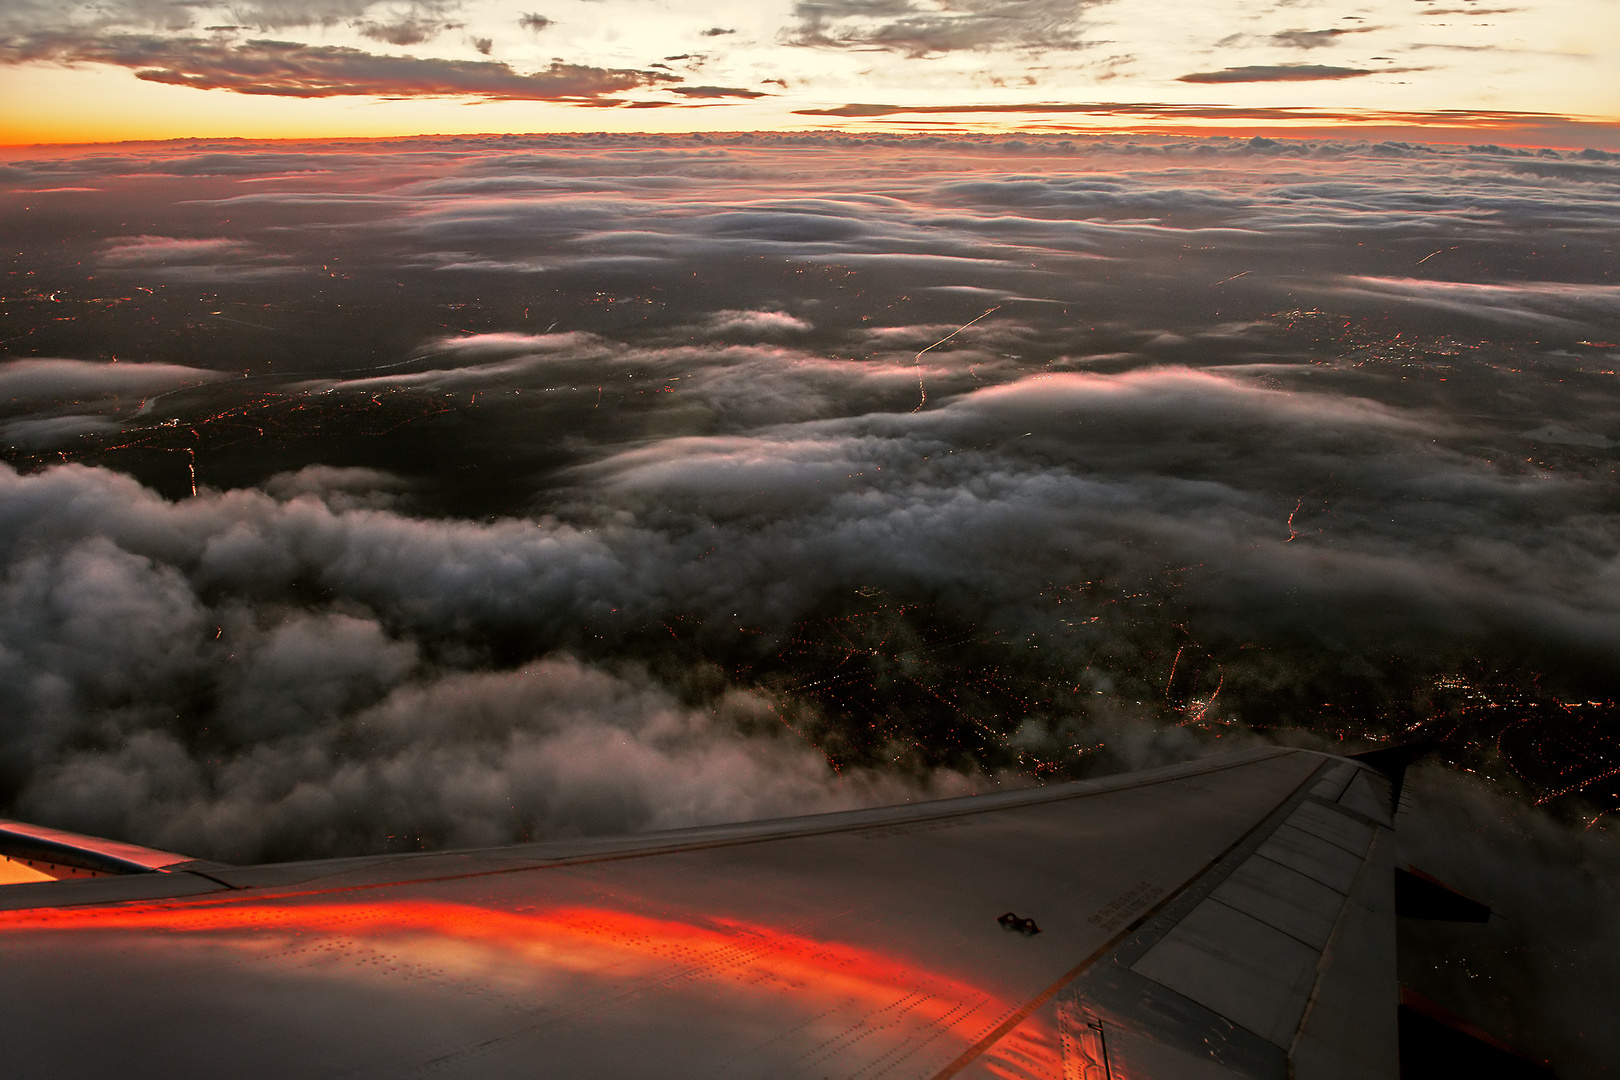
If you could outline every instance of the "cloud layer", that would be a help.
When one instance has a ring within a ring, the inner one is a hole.
[[[799,136],[551,136],[329,145],[192,145],[12,158],[0,182],[27,198],[12,234],[36,273],[6,299],[9,359],[0,366],[0,793],[14,815],[231,860],[487,843],[822,809],[1067,776],[1206,752],[1262,736],[1348,749],[1427,732],[1453,760],[1580,822],[1620,803],[1602,771],[1620,640],[1620,523],[1612,505],[1620,315],[1605,255],[1620,217],[1620,164],[1609,154],[1332,141],[883,137]]]

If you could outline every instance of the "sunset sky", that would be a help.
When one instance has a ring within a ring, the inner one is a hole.
[[[1614,147],[1620,104],[1620,5],[1606,0],[1214,0],[1194,5],[1152,0],[777,0],[720,4],[698,0],[263,0],[237,4],[190,0],[0,0],[0,144],[190,137],[302,138],[487,132],[856,129],[1028,129],[1308,133],[1337,127],[1445,140]]]

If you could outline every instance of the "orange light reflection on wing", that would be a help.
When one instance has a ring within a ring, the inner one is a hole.
[[[949,1031],[970,1044],[1013,1010],[1006,1002],[965,981],[871,949],[811,938],[764,925],[708,916],[682,922],[597,907],[575,906],[509,911],[441,901],[411,900],[379,903],[278,903],[261,901],[181,904],[133,904],[116,907],[24,911],[0,914],[0,934],[35,932],[134,932],[186,936],[264,948],[266,936],[326,936],[408,948],[413,944],[456,942],[480,945],[535,971],[627,978],[704,977],[733,988],[742,982],[748,995],[781,995],[818,1013],[831,1004],[874,1018],[902,1003],[913,1025]],[[1060,1075],[1052,1038],[1028,1021],[990,1049],[983,1062],[1004,1075],[1022,1077]]]
[[[568,946],[588,946],[704,966],[734,968],[740,954],[784,976],[850,982],[850,988],[916,986],[922,973],[909,964],[864,949],[806,938],[767,927],[727,920],[692,923],[657,919],[603,908],[565,907],[528,912],[502,911],[455,903],[414,900],[382,903],[344,904],[239,903],[208,905],[134,905],[113,909],[75,909],[21,912],[0,917],[0,932],[29,929],[134,930],[164,933],[229,935],[235,932],[327,933],[353,938],[376,939],[426,935],[487,943],[512,952],[539,951],[548,956]],[[976,997],[981,992],[962,983],[950,988]],[[950,980],[926,979],[943,991]]]
[[[26,863],[13,860],[4,856],[0,856],[0,885],[53,881],[59,879]]]

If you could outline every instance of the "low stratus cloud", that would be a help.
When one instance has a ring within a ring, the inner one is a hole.
[[[1349,278],[1334,291],[1348,297],[1375,298],[1389,304],[1429,308],[1489,324],[1552,328],[1599,335],[1620,316],[1620,285],[1531,281],[1508,283],[1369,278]]]
[[[157,236],[115,237],[98,258],[104,270],[156,281],[180,282],[260,281],[297,275],[306,269],[292,264],[287,257],[256,250],[238,241],[220,238],[178,238]]]
[[[29,451],[37,451],[75,443],[83,436],[105,434],[118,430],[120,425],[116,420],[103,416],[91,414],[70,414],[61,416],[23,418],[0,423],[0,439],[14,447]]]
[[[32,358],[0,361],[0,400],[16,405],[32,405],[55,401],[76,401],[111,396],[146,396],[183,387],[213,382],[225,377],[221,372],[172,364],[132,362],[110,363],[57,358]]]

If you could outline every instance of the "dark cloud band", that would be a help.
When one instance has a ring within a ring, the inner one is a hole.
[[[379,55],[348,47],[310,45],[284,41],[251,40],[236,44],[212,40],[121,34],[100,36],[50,32],[0,42],[0,62],[100,63],[130,68],[143,80],[200,89],[223,90],[246,94],[311,98],[342,96],[475,96],[489,99],[553,101],[588,100],[643,87],[680,82],[679,77],[655,71],[612,69],[556,62],[538,72],[522,74],[506,63]]]
[[[1424,69],[1404,68],[1371,69],[1311,64],[1281,64],[1277,65],[1250,65],[1231,67],[1215,71],[1191,73],[1179,77],[1177,81],[1190,83],[1211,84],[1267,82],[1330,81],[1393,73],[1409,72]]]

